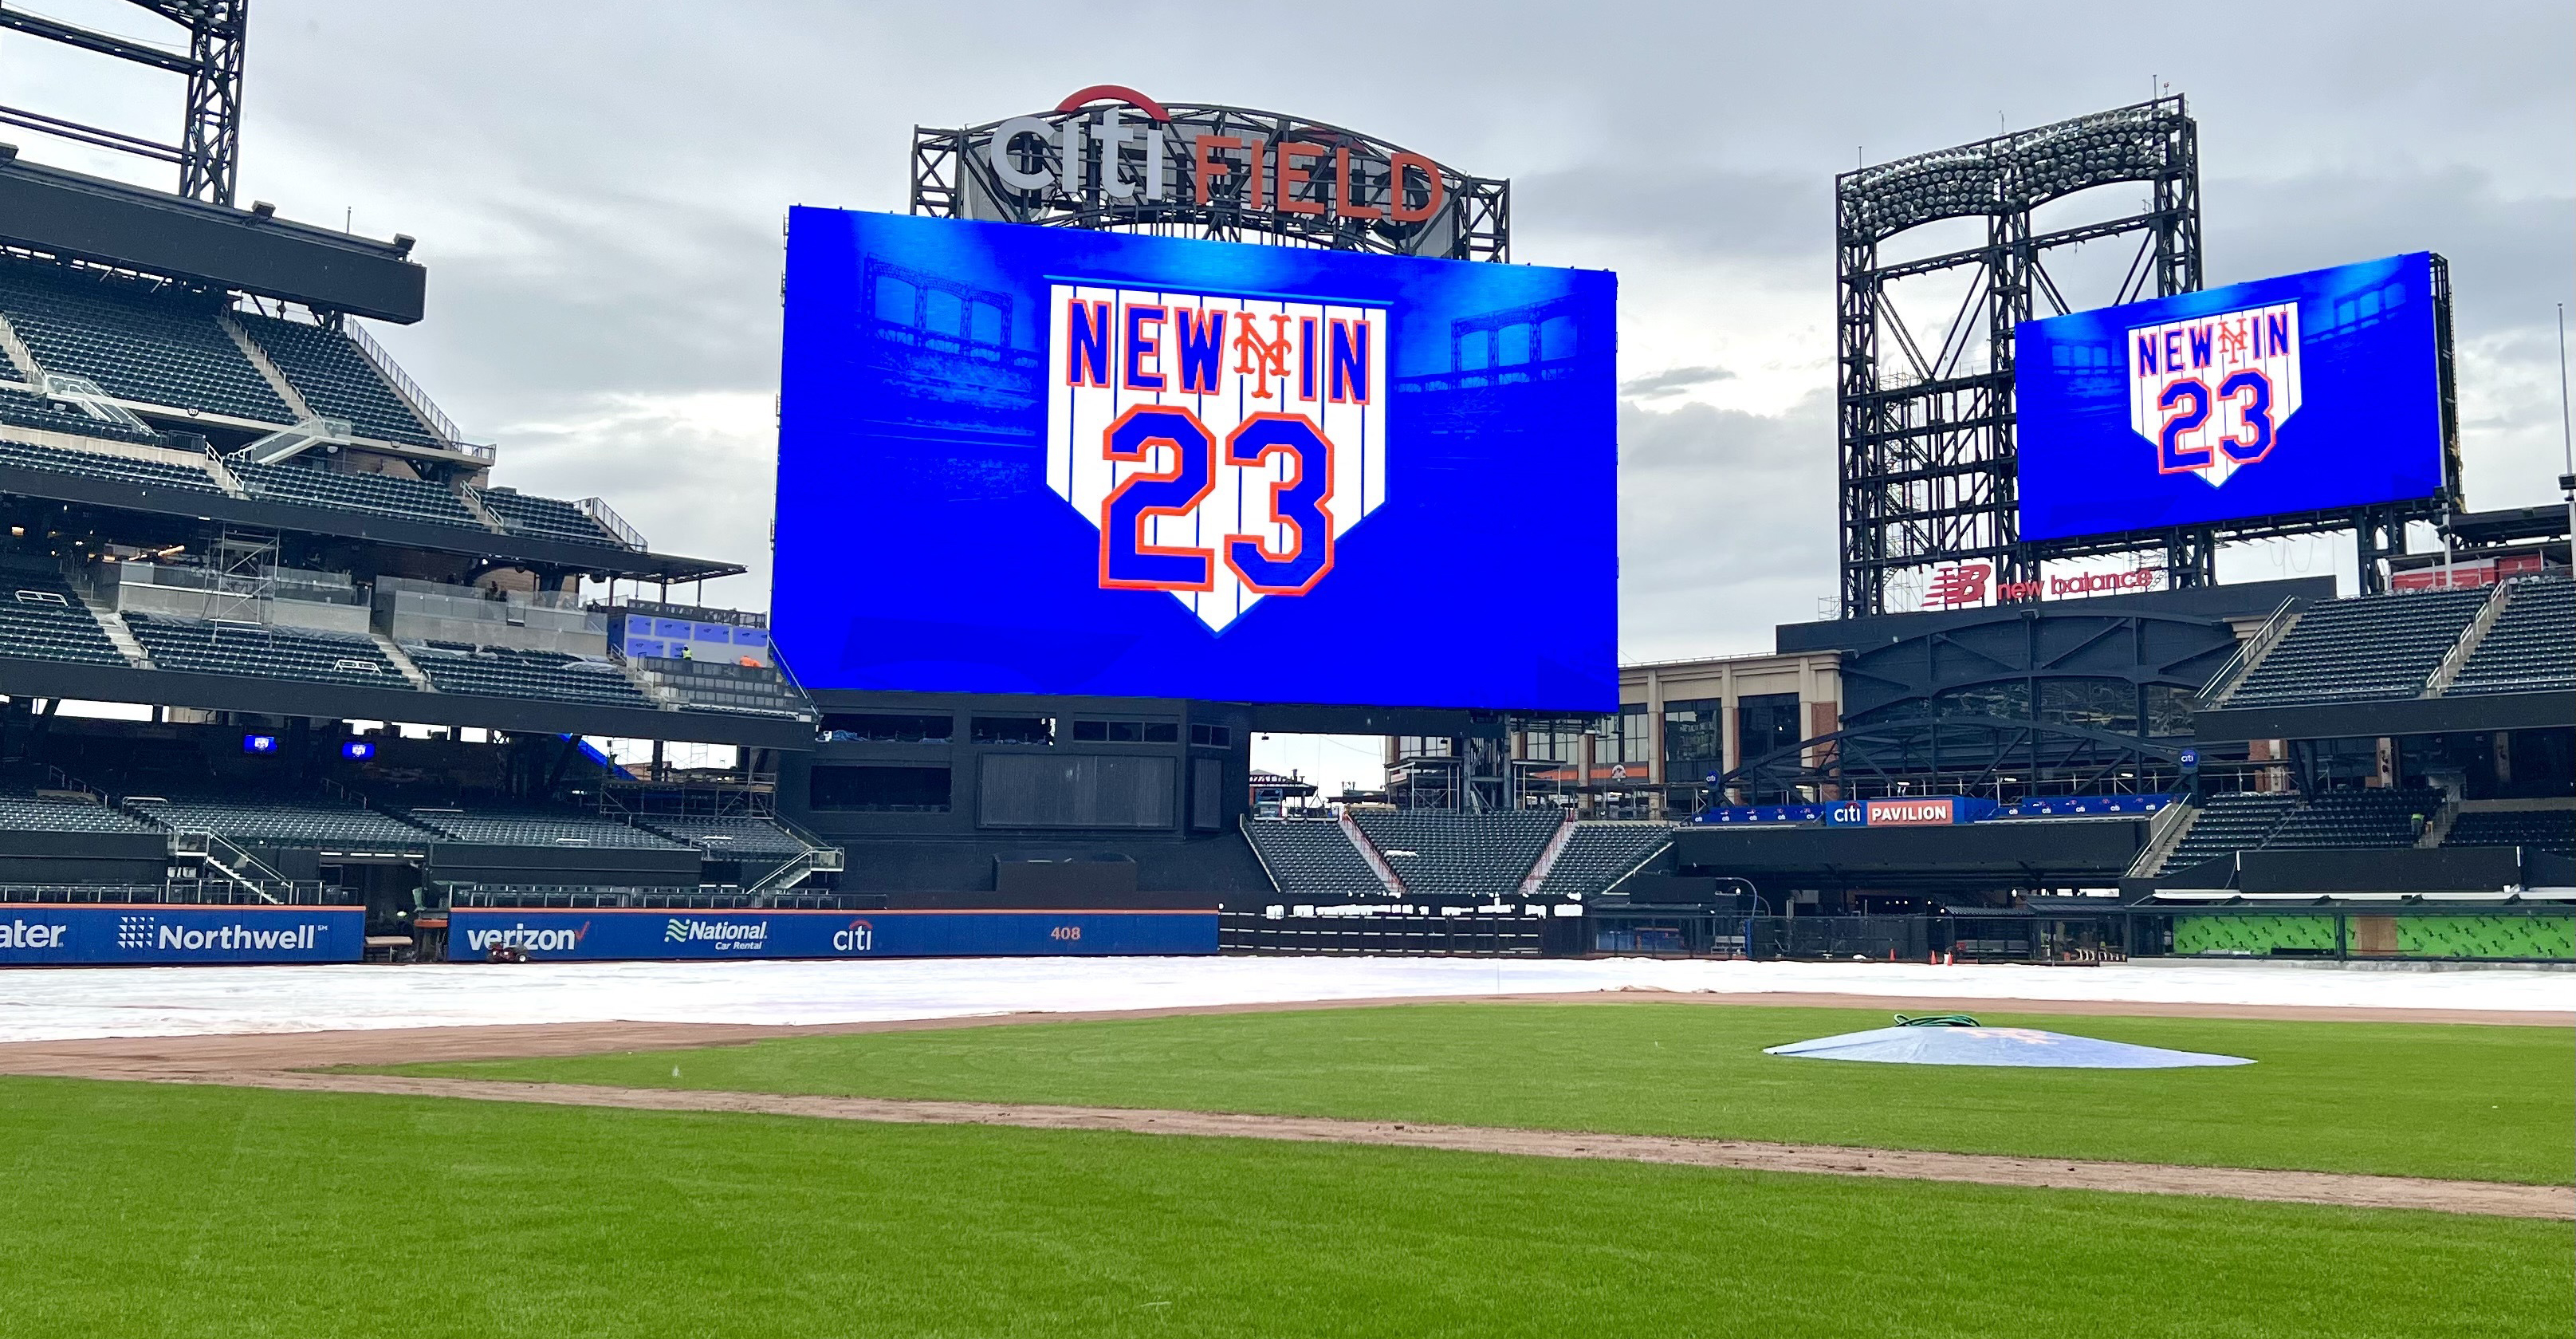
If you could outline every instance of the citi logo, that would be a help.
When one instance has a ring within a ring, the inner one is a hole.
[[[835,951],[847,953],[864,953],[873,949],[873,927],[866,919],[854,919],[848,926],[834,934],[832,944]]]
[[[765,944],[768,928],[767,921],[725,921],[673,918],[666,922],[665,943],[707,942],[756,948]]]
[[[590,930],[587,922],[577,929],[531,929],[522,922],[507,928],[468,930],[465,935],[466,948],[479,954],[496,947],[513,947],[535,952],[563,952],[577,949]]]
[[[14,920],[0,925],[0,949],[43,949],[64,947],[64,937],[69,926],[61,924],[31,924],[23,920]]]

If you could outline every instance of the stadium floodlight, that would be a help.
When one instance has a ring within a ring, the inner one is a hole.
[[[245,753],[256,755],[275,754],[279,748],[279,739],[274,735],[255,733],[243,735],[242,748]]]

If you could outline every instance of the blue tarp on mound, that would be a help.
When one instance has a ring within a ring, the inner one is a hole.
[[[1765,1053],[1784,1057],[1928,1065],[2137,1069],[2254,1064],[2248,1059],[2143,1046],[2028,1029],[1987,1027],[1897,1026],[1850,1033],[1768,1048]]]

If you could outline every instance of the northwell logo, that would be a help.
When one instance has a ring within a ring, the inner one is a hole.
[[[1098,584],[1105,589],[1169,592],[1216,633],[1268,596],[1304,596],[1329,576],[1338,539],[1383,502],[1385,494],[1388,313],[1382,308],[1057,284],[1050,288],[1048,484],[1099,530]]]
[[[2302,396],[2298,305],[2293,301],[2129,330],[2132,428],[2155,445],[2158,470],[2164,474],[2194,474],[2215,488],[2239,470],[2262,462],[2274,446],[2278,427],[2298,410]]]
[[[230,923],[199,928],[165,924],[151,914],[120,915],[115,938],[119,950],[245,951],[312,950],[329,927],[321,923],[305,923],[283,927]],[[54,946],[61,947],[59,933]]]

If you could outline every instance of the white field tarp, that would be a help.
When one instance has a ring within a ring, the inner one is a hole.
[[[0,1041],[409,1027],[621,1021],[798,1024],[1353,999],[1632,990],[1721,993],[1820,992],[1904,1000],[1938,999],[2568,1011],[2576,1022],[2576,974],[2504,969],[2419,972],[2247,964],[2138,963],[2092,967],[1958,966],[1876,963],[1759,963],[1640,959],[1506,960],[1460,958],[1166,957],[482,965],[478,964],[0,969]]]

